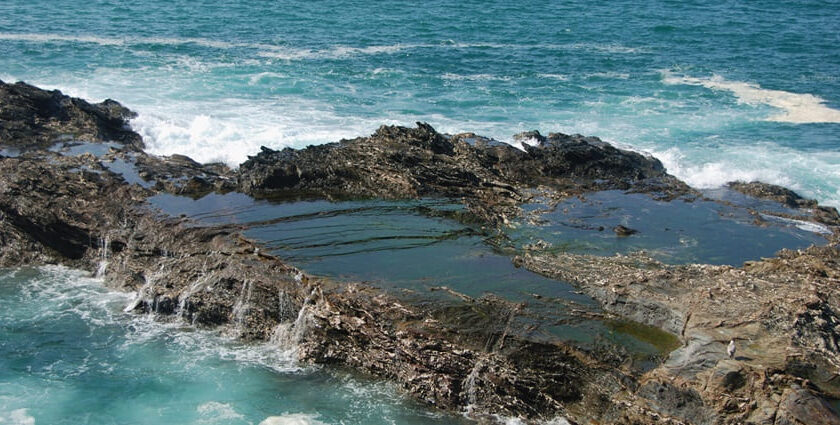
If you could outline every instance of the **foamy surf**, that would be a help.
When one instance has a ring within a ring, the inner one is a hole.
[[[823,152],[818,159],[792,149],[769,144],[756,146],[742,146],[732,145],[720,151],[705,155],[693,149],[674,147],[662,150],[655,150],[650,153],[662,162],[668,172],[684,181],[691,186],[698,189],[712,189],[722,187],[732,181],[759,181],[789,188],[806,197],[819,200],[821,205],[840,207],[840,191],[825,190],[825,187],[835,187],[840,184],[840,160],[836,152]],[[815,169],[820,170],[821,180],[810,179]]]
[[[268,417],[259,423],[259,425],[326,425],[326,423],[318,420],[319,415],[311,414],[304,414],[298,413],[296,414],[286,414],[278,416],[272,416]]]
[[[663,75],[663,82],[672,85],[680,84],[702,86],[714,90],[728,91],[737,97],[739,102],[752,105],[765,105],[780,109],[783,112],[766,117],[766,121],[794,123],[798,124],[811,123],[840,123],[840,110],[834,109],[825,105],[826,100],[814,95],[795,93],[779,90],[766,89],[754,83],[735,81],[730,81],[718,75],[706,78],[701,78],[678,75],[665,71]]]
[[[6,414],[0,411],[0,424],[19,425],[35,425],[36,423],[35,418],[29,415],[28,412],[29,409],[23,408],[21,409],[16,409],[11,411]]]

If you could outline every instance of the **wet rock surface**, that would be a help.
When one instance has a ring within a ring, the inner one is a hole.
[[[136,150],[144,149],[144,145],[140,136],[129,128],[127,121],[137,115],[114,100],[109,99],[97,104],[92,104],[82,99],[69,97],[56,90],[46,91],[22,82],[11,84],[0,81],[0,141],[4,148],[11,148],[23,151],[34,149],[46,149],[59,140],[76,139],[91,141],[114,141]]]
[[[469,134],[449,136],[440,134],[427,124],[418,123],[416,128],[383,126],[369,137],[310,147],[300,150],[287,149],[276,151],[267,148],[241,165],[238,176],[240,190],[256,196],[288,196],[298,193],[329,197],[360,197],[411,198],[434,196],[461,198],[479,219],[494,224],[503,223],[519,213],[518,205],[529,197],[523,189],[545,187],[555,196],[562,197],[585,191],[615,189],[655,192],[660,196],[672,197],[691,192],[687,186],[667,174],[658,160],[636,153],[617,149],[593,137],[553,133],[546,137],[539,136],[537,145],[526,145],[524,150]]]
[[[462,412],[485,423],[512,416],[535,422],[562,416],[575,423],[766,423],[770,424],[839,423],[825,399],[839,397],[840,253],[836,231],[825,246],[781,251],[776,257],[750,262],[741,267],[698,265],[668,266],[641,254],[605,257],[557,252],[548,244],[534,244],[514,258],[515,263],[544,275],[575,284],[612,314],[674,333],[682,343],[664,362],[643,373],[624,367],[620,357],[563,343],[536,342],[505,332],[514,304],[494,297],[468,298],[456,305],[412,305],[362,283],[340,283],[311,276],[262,251],[231,226],[195,226],[189,219],[164,217],[151,209],[145,199],[162,192],[192,196],[238,189],[257,196],[375,197],[400,198],[439,196],[463,200],[475,220],[495,229],[521,214],[520,204],[536,194],[552,200],[600,189],[642,191],[662,200],[695,192],[666,173],[658,161],[581,136],[525,134],[521,138],[536,142],[523,151],[473,135],[443,136],[424,124],[414,129],[383,127],[370,137],[292,151],[263,150],[235,172],[217,164],[200,165],[185,157],[156,158],[139,151],[139,135],[109,134],[98,126],[131,114],[112,105],[79,106],[81,101],[19,85],[2,85],[2,147],[29,148],[30,153],[0,159],[0,266],[62,263],[101,274],[109,286],[137,293],[128,310],[157,314],[160,320],[181,320],[250,340],[265,340],[295,350],[301,361],[349,367],[393,381],[412,396],[435,407]],[[134,141],[101,154],[62,155],[46,149],[59,133],[87,141]],[[46,118],[36,99],[62,105],[88,118]],[[738,346],[734,360],[726,356],[726,345],[733,338]],[[800,210],[818,210],[818,205],[792,200]],[[117,164],[130,166],[137,176],[121,171]],[[468,329],[461,324],[466,316],[472,321]]]

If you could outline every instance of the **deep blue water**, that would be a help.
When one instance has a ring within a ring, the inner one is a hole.
[[[221,159],[235,166],[261,145],[298,147],[368,134],[384,123],[411,125],[421,119],[446,132],[472,131],[506,141],[518,131],[534,129],[594,135],[659,157],[672,173],[699,187],[710,188],[735,179],[759,179],[784,184],[831,205],[840,205],[840,3],[836,1],[758,2],[639,1],[621,0],[600,5],[589,2],[517,1],[408,2],[390,1],[140,1],[53,1],[7,0],[0,4],[0,79],[28,81],[98,100],[111,96],[141,113],[134,123],[155,153],[186,153],[201,161]]]

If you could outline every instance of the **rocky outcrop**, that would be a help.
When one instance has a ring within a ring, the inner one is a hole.
[[[23,151],[48,148],[58,141],[78,139],[90,141],[108,141],[117,142],[135,150],[144,149],[142,138],[128,127],[128,120],[137,115],[114,100],[109,99],[97,104],[91,104],[84,100],[67,96],[57,90],[47,91],[22,82],[11,84],[0,81],[0,143],[5,148],[11,148]]]
[[[548,419],[563,414],[575,417],[574,408],[601,403],[612,416],[623,410],[602,400],[602,393],[622,391],[628,376],[569,345],[539,343],[504,334],[506,319],[495,314],[507,307],[502,300],[471,300],[468,305],[435,308],[411,306],[363,284],[343,285],[315,279],[269,255],[261,254],[257,246],[226,227],[196,227],[184,219],[164,219],[144,205],[144,199],[156,191],[125,183],[121,176],[108,172],[93,155],[62,157],[44,152],[50,160],[33,155],[0,159],[3,184],[0,193],[0,234],[4,244],[0,265],[59,263],[100,272],[108,285],[137,294],[127,309],[142,314],[156,314],[162,320],[183,320],[202,327],[217,327],[240,338],[276,342],[278,350],[294,350],[301,361],[347,366],[392,380],[416,398],[439,408],[458,411],[467,409],[475,418],[490,418],[495,415]],[[472,334],[457,328],[463,312],[482,311]]]
[[[470,134],[445,136],[422,124],[416,128],[382,127],[372,136],[297,151],[264,149],[235,172],[217,164],[202,165],[182,156],[159,158],[137,151],[139,135],[116,132],[130,113],[112,104],[92,105],[20,84],[3,86],[2,146],[31,150],[17,157],[0,157],[0,265],[60,263],[101,273],[107,284],[137,294],[127,310],[219,329],[244,339],[270,341],[280,350],[292,350],[301,361],[346,366],[387,379],[427,404],[489,422],[513,415],[534,423],[562,416],[575,423],[749,423],[762,424],[839,423],[824,398],[840,396],[836,377],[840,371],[840,254],[836,235],[823,247],[780,252],[778,256],[736,267],[699,265],[668,266],[641,255],[598,257],[550,251],[548,244],[535,244],[515,259],[516,264],[575,285],[600,302],[607,312],[672,332],[682,343],[664,362],[641,374],[602,353],[559,342],[536,341],[506,331],[516,305],[498,297],[462,298],[449,304],[413,305],[362,283],[342,284],[313,277],[260,250],[258,245],[227,226],[198,226],[186,219],[162,217],[145,202],[148,197],[163,191],[194,196],[237,188],[257,196],[377,197],[400,198],[439,196],[463,199],[476,220],[499,226],[518,214],[518,206],[533,196],[558,198],[601,188],[643,191],[664,199],[693,192],[664,171],[659,161],[612,147],[594,138],[532,132],[519,137],[533,144],[521,150]],[[64,155],[42,149],[64,134],[86,141],[128,141],[102,155]],[[134,168],[140,178],[135,182],[113,170],[117,159]],[[737,355],[731,360],[725,352],[729,340],[737,341]],[[792,199],[798,208],[816,208]]]
[[[834,382],[840,370],[840,352],[837,344],[840,327],[840,288],[837,284],[840,276],[840,250],[835,239],[829,246],[797,251],[784,251],[776,258],[748,263],[742,268],[702,265],[668,266],[643,256],[600,257],[568,254],[552,254],[529,251],[517,260],[524,266],[547,276],[573,282],[588,294],[599,300],[605,309],[647,324],[659,327],[679,335],[684,345],[670,354],[667,362],[640,378],[645,383],[637,393],[652,410],[693,423],[838,423],[837,416],[814,394],[840,398],[840,387]],[[733,361],[728,358],[725,347],[731,339],[737,342],[737,355]],[[783,401],[794,396],[797,401]]]
[[[462,198],[480,219],[493,223],[503,223],[518,212],[517,206],[528,197],[525,189],[545,187],[564,196],[591,190],[616,189],[648,191],[671,197],[690,192],[687,186],[667,174],[658,160],[633,152],[619,150],[596,138],[552,133],[547,138],[539,136],[537,145],[526,145],[524,150],[469,134],[450,136],[439,134],[429,124],[418,123],[416,128],[383,126],[370,136],[297,150],[289,148],[279,151],[264,148],[239,167],[239,186],[242,191],[257,196],[283,196],[310,195],[330,197],[362,197],[413,198],[435,196]]]
[[[738,181],[738,182],[729,182],[728,187],[736,191],[757,199],[767,200],[776,202],[795,210],[802,210],[806,219],[812,219],[817,222],[831,226],[840,226],[840,215],[836,209],[832,207],[819,206],[816,200],[803,198],[792,190],[779,186],[756,181],[747,183]],[[776,213],[771,214],[789,218],[799,219],[803,217]]]

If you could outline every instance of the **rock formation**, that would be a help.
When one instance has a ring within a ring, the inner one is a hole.
[[[471,298],[446,306],[413,305],[362,283],[344,284],[313,277],[262,251],[230,226],[199,226],[187,219],[165,217],[150,208],[145,199],[162,191],[189,196],[238,189],[260,197],[447,197],[461,200],[469,207],[470,219],[486,225],[488,235],[520,215],[521,203],[536,196],[558,199],[594,190],[611,189],[644,192],[660,199],[699,195],[667,173],[656,159],[614,148],[594,138],[532,132],[521,137],[537,142],[523,151],[470,134],[445,136],[423,123],[416,128],[382,127],[372,136],[304,149],[275,151],[265,148],[235,171],[216,164],[201,165],[181,156],[162,158],[144,154],[140,137],[126,128],[130,112],[112,100],[96,105],[22,84],[0,84],[0,146],[27,152],[0,159],[0,266],[62,264],[103,273],[107,285],[138,294],[129,309],[140,314],[156,313],[160,320],[182,320],[204,327],[216,327],[242,339],[274,341],[280,349],[294,349],[301,361],[346,366],[393,381],[408,394],[434,407],[466,413],[477,420],[492,422],[500,416],[518,416],[534,422],[562,416],[575,423],[676,423],[834,424],[840,421],[824,400],[840,396],[836,378],[840,370],[838,327],[840,263],[836,232],[825,246],[790,252],[737,267],[700,265],[668,266],[641,255],[600,257],[549,251],[543,243],[523,251],[513,261],[541,274],[574,283],[611,313],[672,332],[683,343],[663,363],[643,373],[622,366],[607,355],[568,344],[533,341],[505,332],[506,317],[516,312],[513,303],[494,297]],[[56,143],[97,142],[105,140],[119,143],[104,154],[63,155],[46,149]],[[835,213],[781,191],[778,200],[803,211],[802,217],[831,226]],[[132,164],[140,178],[134,182],[108,167],[116,159]],[[725,355],[730,338],[740,344],[734,360]],[[468,330],[459,325],[463,317],[481,318]]]

